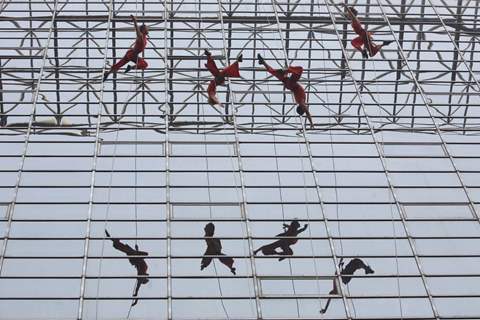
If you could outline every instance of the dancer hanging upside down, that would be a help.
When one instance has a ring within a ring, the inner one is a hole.
[[[375,56],[382,48],[382,47],[390,44],[394,41],[385,41],[380,45],[374,43],[373,40],[372,33],[367,31],[361,26],[361,22],[357,16],[358,12],[355,8],[351,6],[347,6],[346,4],[342,4],[345,8],[345,13],[347,16],[347,18],[351,20],[351,25],[353,29],[358,36],[351,41],[352,46],[361,52],[364,59]]]
[[[226,256],[222,252],[222,247],[220,239],[214,237],[215,228],[214,224],[210,222],[204,227],[205,235],[205,241],[207,244],[207,248],[201,261],[201,270],[202,270],[209,266],[212,261],[213,257],[210,256],[224,256],[226,257],[219,257],[220,262],[227,266],[234,275],[236,274],[236,268],[232,266],[234,265],[234,259]]]
[[[349,283],[352,278],[351,276],[358,270],[363,269],[366,274],[373,274],[374,270],[369,266],[364,263],[361,259],[357,258],[352,259],[343,269],[343,257],[339,263],[339,267],[342,281],[345,285]],[[328,293],[331,295],[335,295],[339,294],[339,288],[338,279],[335,277],[333,280],[333,289]],[[332,298],[328,298],[325,308],[320,311],[322,314],[326,312],[328,308]]]
[[[134,65],[127,65],[126,72],[128,72],[133,69],[137,69],[144,70],[148,67],[148,63],[144,59],[139,56],[145,50],[147,42],[147,36],[149,32],[149,28],[144,23],[139,27],[135,16],[131,15],[132,21],[133,21],[136,33],[136,40],[132,48],[128,50],[122,59],[112,66],[109,70],[104,73],[103,78],[104,82],[112,72],[116,72],[126,64],[133,61]]]
[[[255,256],[260,250],[265,255],[293,255],[293,250],[289,247],[295,244],[299,240],[294,237],[306,230],[309,224],[305,224],[303,228],[299,229],[301,224],[295,219],[288,225],[283,223],[284,232],[281,233],[275,236],[278,237],[292,237],[278,240],[268,245],[265,245],[254,251]],[[277,260],[281,261],[285,259],[285,257],[281,257]],[[275,251],[278,247],[283,251]]]
[[[310,123],[311,127],[315,127],[308,107],[306,103],[306,95],[304,89],[298,82],[303,72],[303,68],[300,66],[291,66],[286,69],[274,69],[268,65],[262,56],[259,53],[257,56],[259,63],[265,67],[267,71],[281,81],[284,85],[284,87],[292,91],[296,102],[298,105],[295,111],[300,115],[306,114],[307,119]],[[291,76],[287,76],[290,72]]]
[[[149,282],[148,276],[149,274],[147,273],[148,267],[145,261],[145,256],[148,256],[148,253],[143,251],[139,251],[138,245],[135,245],[135,250],[127,244],[122,243],[119,239],[112,238],[106,229],[105,232],[106,236],[113,242],[113,247],[129,256],[129,261],[131,265],[135,267],[137,271],[137,275],[136,286],[133,295],[134,299],[132,303],[132,307],[136,305],[138,301],[138,297],[137,296],[141,285]]]
[[[220,85],[224,85],[227,77],[240,78],[239,67],[239,62],[243,62],[243,56],[242,54],[238,56],[235,62],[222,70],[219,70],[216,64],[209,51],[205,49],[205,54],[207,57],[207,62],[205,66],[211,73],[215,78],[211,80],[207,89],[208,97],[208,103],[213,106],[217,105],[222,106],[216,94],[216,88]]]

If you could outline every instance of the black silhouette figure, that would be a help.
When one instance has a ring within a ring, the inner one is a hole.
[[[135,267],[137,272],[136,286],[133,295],[134,299],[132,303],[132,307],[136,305],[138,301],[138,297],[137,296],[141,285],[149,282],[147,270],[148,270],[148,266],[145,260],[145,256],[148,256],[148,252],[140,251],[137,244],[134,249],[127,244],[122,243],[119,239],[112,238],[106,229],[105,232],[106,236],[113,242],[113,247],[118,250],[126,254],[131,265]]]
[[[293,250],[289,247],[295,244],[299,240],[294,237],[306,230],[309,224],[305,224],[303,228],[300,228],[300,224],[296,218],[288,225],[283,223],[284,232],[281,233],[275,236],[278,237],[292,237],[290,238],[284,238],[267,245],[265,245],[254,251],[255,256],[260,250],[264,255],[282,255],[289,256],[293,255]],[[285,257],[281,257],[277,260],[281,261],[285,259]],[[277,251],[276,248],[279,248],[283,251]]]
[[[343,269],[343,257],[339,264],[340,272],[342,281],[344,284],[348,284],[352,278],[351,276],[358,270],[363,269],[365,272],[365,274],[373,274],[374,270],[369,266],[364,263],[361,259],[357,258],[352,259]],[[335,277],[333,280],[333,289],[328,293],[331,295],[336,295],[339,293],[337,280]],[[320,311],[322,314],[326,312],[328,308],[332,298],[328,298],[325,308]]]
[[[215,225],[210,222],[204,227],[205,235],[205,241],[207,244],[207,248],[201,261],[201,270],[202,270],[209,266],[212,261],[213,257],[211,256],[224,256],[226,257],[219,257],[220,262],[227,266],[234,275],[236,274],[236,268],[232,266],[234,263],[234,259],[226,256],[221,252],[222,250],[221,240],[217,238],[213,237],[215,230]]]

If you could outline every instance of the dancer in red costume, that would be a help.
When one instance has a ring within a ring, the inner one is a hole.
[[[107,71],[103,74],[103,81],[105,81],[112,72],[116,72],[126,64],[131,61],[136,64],[132,66],[128,64],[125,72],[128,72],[133,69],[137,69],[144,70],[148,67],[148,63],[144,59],[139,56],[145,50],[147,42],[147,37],[149,30],[148,26],[143,24],[139,27],[135,16],[131,15],[132,21],[133,21],[136,33],[136,40],[132,48],[128,50],[124,57],[115,64]]]
[[[390,44],[394,41],[383,41],[383,43],[379,45],[373,42],[372,33],[367,31],[361,26],[361,21],[357,18],[358,12],[354,7],[343,4],[347,18],[351,20],[351,25],[353,29],[358,36],[351,41],[352,46],[361,52],[364,59],[375,56],[382,48],[382,47]]]
[[[303,68],[300,66],[291,66],[286,69],[274,69],[267,64],[262,56],[259,53],[257,57],[260,65],[264,65],[267,71],[281,81],[285,87],[293,92],[295,100],[298,105],[296,109],[297,113],[300,115],[306,114],[307,119],[310,123],[311,127],[314,127],[314,123],[306,103],[306,95],[304,89],[298,82],[303,72]],[[290,72],[291,76],[287,76]]]
[[[239,55],[234,63],[223,69],[219,70],[216,64],[209,51],[205,49],[205,54],[207,57],[207,62],[205,65],[206,67],[211,73],[215,78],[211,80],[207,89],[208,97],[208,103],[213,106],[217,105],[222,106],[216,94],[216,88],[220,85],[224,85],[227,77],[240,78],[239,67],[239,62],[243,62],[243,55]]]

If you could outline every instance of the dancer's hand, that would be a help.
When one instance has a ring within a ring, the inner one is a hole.
[[[265,61],[263,57],[259,54],[257,54],[258,63],[261,65],[264,65],[265,63]]]

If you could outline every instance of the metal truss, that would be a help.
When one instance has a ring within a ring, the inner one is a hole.
[[[140,3],[115,1],[110,24],[106,13],[108,1],[88,2],[95,10],[83,7],[83,16],[74,3],[59,1],[57,14],[51,19],[52,2],[35,1],[28,5],[13,1],[4,1],[0,19],[7,44],[0,56],[2,71],[2,97],[1,112],[9,116],[8,130],[2,130],[2,134],[23,134],[30,123],[22,110],[32,105],[31,93],[35,92],[37,75],[43,70],[43,85],[39,93],[33,127],[36,134],[61,133],[88,137],[95,134],[94,127],[104,52],[109,63],[126,49],[131,38],[128,14],[133,6],[156,6],[140,19],[151,24],[152,31],[146,56],[151,66],[143,75],[119,76],[106,85],[100,104],[107,116],[101,123],[101,131],[115,130],[120,121],[120,129],[139,128],[165,132],[165,106],[161,88],[166,77],[171,111],[170,130],[190,132],[223,130],[222,111],[207,105],[204,91],[209,77],[203,66],[203,48],[211,48],[218,58],[242,52],[246,58],[242,66],[243,78],[236,82],[239,131],[273,132],[277,128],[294,128],[292,102],[275,79],[257,76],[261,72],[253,54],[261,51],[270,59],[279,60],[282,47],[268,45],[283,36],[290,63],[306,66],[309,100],[319,131],[332,128],[368,134],[368,126],[359,115],[360,105],[354,101],[357,96],[345,58],[352,60],[351,71],[358,76],[360,92],[365,98],[365,107],[383,111],[374,118],[376,130],[417,130],[428,133],[434,130],[425,114],[415,111],[425,105],[407,68],[394,45],[382,51],[380,58],[364,61],[347,42],[353,35],[344,16],[333,6],[335,21],[341,34],[341,43],[334,37],[335,28],[322,3],[300,1],[276,3],[244,1],[222,3],[220,13],[214,1],[200,3],[188,1],[171,2],[172,10],[164,10],[162,3],[144,1]],[[385,12],[378,11],[378,4],[358,3],[364,22],[379,38],[391,39],[390,24],[410,64],[415,67],[417,82],[423,87],[435,120],[441,130],[469,135],[478,125],[477,114],[479,83],[474,67],[478,29],[475,20],[478,2],[450,7],[443,3],[384,2]],[[173,48],[166,67],[161,32],[169,32],[168,45]],[[222,52],[221,28],[224,24],[228,32],[226,36],[228,47],[226,53]],[[107,27],[112,41],[105,52],[101,39]],[[47,31],[52,28],[52,43],[44,50]],[[140,99],[142,106],[139,115],[133,110]],[[199,120],[199,109],[205,109],[204,121]],[[273,113],[273,124],[269,124],[269,112]],[[393,96],[391,100],[382,99],[383,95]],[[335,120],[327,126],[326,117]],[[169,23],[164,26],[165,14]],[[344,56],[341,47],[347,48]],[[388,15],[388,23],[382,18]],[[47,60],[42,64],[44,53]],[[132,117],[141,117],[136,122]]]
[[[393,40],[376,56],[365,60],[349,43],[355,35],[339,4],[329,0],[168,0],[88,1],[68,0],[0,1],[0,234],[0,319],[466,319],[479,319],[480,285],[480,183],[480,141],[479,0],[349,0],[376,41]],[[310,130],[296,113],[294,101],[288,92],[255,61],[259,53],[273,66],[301,65],[305,70],[301,79],[316,126]],[[114,74],[107,82],[101,82],[102,72],[122,56],[133,41],[131,13],[150,26],[149,42],[144,56],[150,66],[144,71]],[[141,287],[138,306],[129,309],[136,273],[125,257],[112,248],[104,229],[126,242],[148,251],[149,284]],[[218,92],[225,109],[209,106],[205,90],[212,76],[205,68],[204,48],[210,50],[219,65],[226,65],[242,53],[241,78],[230,79]],[[280,262],[277,255],[254,254],[255,249],[276,239],[284,224],[296,218],[309,226],[292,248],[295,254]],[[236,276],[217,261],[201,272],[199,266],[205,248],[203,226],[213,221],[226,254],[235,259]],[[340,261],[358,258],[367,261],[375,274],[354,273],[351,282],[330,295],[333,281],[342,281]],[[327,313],[318,313],[330,297],[332,301]]]

